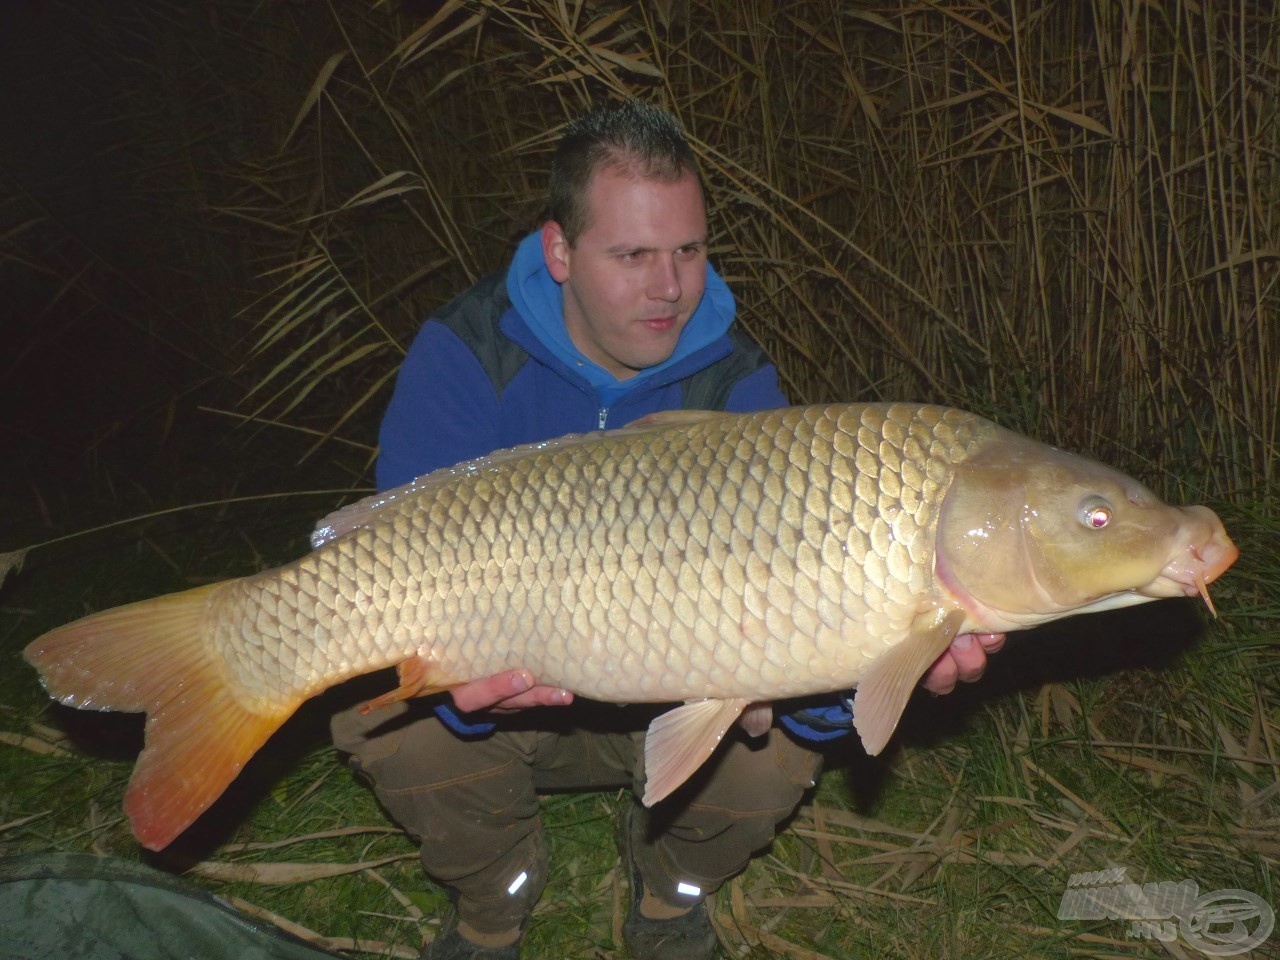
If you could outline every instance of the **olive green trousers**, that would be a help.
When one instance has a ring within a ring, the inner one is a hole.
[[[540,708],[502,717],[495,733],[466,739],[449,730],[421,700],[361,715],[353,708],[335,714],[330,725],[335,745],[350,757],[351,766],[370,781],[379,800],[394,820],[419,841],[421,861],[429,877],[453,889],[459,916],[478,931],[499,933],[524,924],[547,883],[547,845],[539,813],[539,792],[629,788],[642,792],[644,732],[659,707],[602,704],[581,700],[568,707]],[[791,814],[820,771],[821,755],[776,728],[755,739],[735,726],[710,760],[688,782],[646,814],[645,840],[632,851],[648,891],[670,904],[693,903],[745,869],[752,855],[770,845],[779,824]]]

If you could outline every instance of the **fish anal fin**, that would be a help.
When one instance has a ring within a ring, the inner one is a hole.
[[[666,712],[654,719],[650,725],[645,742],[645,791],[641,802],[650,807],[666,797],[682,784],[706,761],[730,727],[748,705],[749,700],[738,698],[725,700],[710,699],[690,702]]]
[[[300,696],[267,703],[254,701],[228,683],[225,663],[207,641],[207,616],[223,584],[213,584],[96,613],[42,635],[27,647],[23,655],[37,670],[49,694],[69,707],[147,713],[145,742],[123,803],[136,838],[149,849],[160,850],[191,824],[223,792],[251,756],[299,706]]]
[[[399,681],[397,688],[363,704],[357,709],[361,715],[409,699],[444,692],[459,685],[460,681],[445,676],[432,658],[419,655],[407,659],[399,663],[396,668]]]
[[[868,755],[874,756],[882,751],[893,733],[919,680],[933,663],[948,647],[964,618],[964,612],[938,610],[921,616],[906,637],[873,663],[867,673],[858,683],[853,702],[853,724]]]

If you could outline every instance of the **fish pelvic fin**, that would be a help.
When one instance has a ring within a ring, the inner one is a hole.
[[[853,724],[868,755],[875,756],[883,750],[896,728],[903,712],[920,679],[932,664],[949,646],[965,616],[963,611],[938,611],[920,618],[906,637],[873,663],[867,673],[858,683],[853,702]]]
[[[251,710],[225,679],[225,666],[206,640],[205,624],[211,601],[223,584],[213,584],[100,612],[44,634],[28,646],[23,655],[38,672],[49,694],[63,704],[79,708],[147,713],[144,744],[123,802],[135,836],[147,849],[158,850],[168,845],[220,796],[245,763],[298,707],[302,700]]]
[[[689,702],[664,713],[651,722],[645,741],[645,790],[642,801],[645,806],[651,806],[665,798],[686,781],[712,754],[726,732],[748,705],[749,700],[738,698],[725,700],[710,699]]]
[[[363,715],[407,699],[429,696],[450,690],[463,682],[446,676],[435,661],[428,657],[419,655],[407,659],[397,664],[398,687],[359,706],[358,712]]]

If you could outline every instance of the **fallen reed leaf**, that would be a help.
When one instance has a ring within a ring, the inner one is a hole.
[[[359,872],[392,863],[417,858],[415,853],[405,853],[363,863],[305,863],[283,862],[253,863],[248,862],[202,861],[191,867],[187,872],[199,876],[224,882],[242,882],[272,885],[302,883]]]
[[[842,900],[851,898],[895,902],[917,906],[937,906],[937,900],[855,883],[847,880],[813,876],[807,873],[789,868],[775,861],[772,865],[775,871],[800,881],[815,892],[804,896],[812,896],[815,900],[831,898],[835,900]],[[762,907],[770,898],[752,897],[752,904]]]
[[[0,833],[23,826],[50,814],[52,811],[46,810],[41,812],[17,819],[0,825]]]
[[[1113,822],[1094,806],[1086,801],[1028,758],[1023,757],[1022,762],[1024,768],[1049,784],[1071,803],[1099,823],[1117,833],[1122,832]]]
[[[333,839],[364,834],[399,834],[404,832],[393,826],[360,825],[334,829],[287,837],[274,841],[259,841],[244,843],[230,843],[219,848],[222,853],[234,853],[275,849],[312,841]]]
[[[421,921],[425,918],[420,908],[414,903],[410,897],[384,877],[375,868],[368,868],[362,872],[367,876],[384,887],[405,910],[409,917],[417,921]]]
[[[77,756],[72,752],[64,749],[39,737],[24,735],[0,730],[0,743],[26,750],[37,754],[68,758]]]
[[[748,945],[762,947],[768,951],[771,957],[787,956],[800,960],[834,960],[827,955],[799,945],[756,926],[739,923],[737,927],[738,934]]]
[[[1098,756],[1117,762],[1126,764],[1149,772],[1172,777],[1190,777],[1194,774],[1188,769],[1180,767],[1157,760],[1108,748],[1097,748]]]
[[[237,910],[270,923],[298,938],[321,949],[335,953],[342,952],[354,952],[371,954],[401,960],[416,960],[420,951],[397,944],[392,944],[382,941],[357,939],[342,937],[329,937],[318,933],[279,914],[236,896],[222,898]]]

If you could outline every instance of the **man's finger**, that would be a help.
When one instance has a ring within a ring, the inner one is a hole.
[[[541,685],[536,685],[529,690],[521,694],[498,703],[490,708],[491,712],[505,713],[540,706],[564,706],[573,702],[573,695],[570,691],[559,688]]]
[[[968,634],[956,637],[948,650],[956,664],[958,679],[962,682],[973,682],[979,679],[985,671],[987,660],[987,653],[982,643],[977,640],[974,635]]]
[[[534,677],[526,670],[513,670],[471,682],[455,688],[452,693],[455,705],[461,712],[470,712],[487,709],[503,701],[526,692],[534,685]]]
[[[942,653],[927,672],[922,682],[923,688],[936,695],[943,695],[954,691],[958,678],[958,670],[955,660],[949,650]]]
[[[986,668],[988,655],[999,651],[1004,646],[1006,634],[965,634],[956,637],[949,648],[939,657],[926,673],[920,685],[935,695],[943,695],[953,692],[958,682],[973,682],[981,678]]]
[[[1006,640],[1006,634],[1001,633],[999,634],[974,634],[987,654],[995,653],[1002,649]]]
[[[532,706],[565,705],[572,701],[572,693],[555,687],[537,685],[533,675],[525,670],[514,670],[498,674],[462,685],[451,691],[456,708],[464,713],[492,709],[519,709]]]

